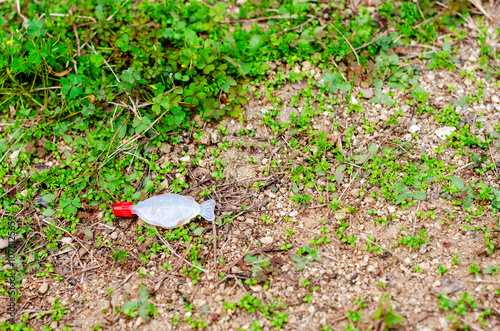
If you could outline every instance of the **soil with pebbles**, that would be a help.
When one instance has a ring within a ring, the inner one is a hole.
[[[302,191],[313,197],[314,205],[303,208],[288,199],[293,195],[285,169],[273,169],[266,177],[263,172],[273,159],[300,166],[306,156],[297,150],[309,143],[304,137],[299,139],[299,148],[288,148],[291,137],[289,131],[275,138],[270,128],[260,124],[265,112],[274,108],[265,98],[255,98],[253,90],[242,121],[226,118],[227,135],[218,134],[219,123],[199,123],[206,135],[195,140],[187,134],[184,143],[176,146],[165,146],[152,152],[162,155],[159,162],[179,162],[183,148],[188,145],[188,154],[193,157],[201,143],[220,152],[218,156],[227,166],[224,170],[225,178],[211,197],[218,201],[219,216],[230,213],[244,205],[257,208],[234,218],[232,223],[218,227],[217,259],[223,259],[227,264],[216,266],[219,272],[229,265],[229,274],[249,273],[248,265],[237,263],[248,250],[257,250],[260,243],[277,249],[287,241],[295,247],[288,252],[271,251],[264,254],[281,260],[280,275],[270,276],[270,287],[265,291],[262,283],[251,286],[237,284],[234,280],[220,281],[216,275],[211,237],[212,226],[202,219],[191,221],[207,229],[202,236],[205,246],[197,254],[203,258],[204,271],[195,286],[182,272],[163,270],[162,265],[169,260],[171,266],[190,267],[173,254],[151,254],[149,262],[144,266],[138,256],[150,252],[148,244],[159,241],[158,236],[137,247],[136,227],[147,224],[135,219],[125,231],[115,226],[97,224],[92,230],[105,241],[110,240],[114,249],[128,249],[131,253],[128,263],[117,265],[106,250],[93,248],[88,240],[90,254],[81,248],[77,258],[72,252],[49,258],[61,275],[76,273],[68,280],[55,282],[28,275],[23,280],[19,292],[30,301],[22,310],[47,310],[58,299],[69,312],[58,322],[49,320],[48,324],[55,328],[68,325],[77,330],[88,330],[101,322],[102,329],[119,330],[153,330],[173,328],[172,318],[179,313],[181,322],[175,329],[189,329],[183,320],[189,315],[198,318],[201,311],[211,330],[249,329],[251,320],[265,320],[260,313],[250,314],[239,309],[235,311],[223,309],[223,302],[238,302],[247,292],[267,303],[280,296],[287,304],[288,320],[283,329],[318,330],[325,324],[338,331],[349,323],[344,314],[355,307],[354,300],[360,297],[366,300],[360,325],[366,327],[373,319],[384,293],[388,294],[394,310],[405,319],[396,329],[419,330],[449,329],[453,326],[446,316],[452,314],[439,308],[438,296],[445,293],[455,302],[465,293],[471,294],[479,307],[462,318],[478,330],[477,314],[485,309],[491,308],[493,316],[485,329],[499,330],[500,296],[494,294],[500,287],[499,276],[485,275],[476,278],[468,272],[473,260],[481,269],[500,262],[498,248],[489,256],[482,232],[463,230],[465,215],[463,209],[435,194],[443,187],[436,183],[426,192],[429,198],[404,210],[383,198],[374,199],[369,194],[380,191],[380,187],[369,185],[365,179],[354,179],[347,174],[337,188],[337,195],[345,191],[341,201],[358,209],[353,213],[333,213],[331,207],[317,203],[319,197],[327,198],[327,191],[321,194],[310,188]],[[383,93],[392,91],[404,114],[395,131],[381,125],[395,110],[381,103],[373,104],[359,94],[359,87],[354,87],[354,98],[361,103],[364,113],[348,113],[344,102],[332,106],[331,111],[314,117],[312,128],[334,135],[333,122],[338,121],[340,134],[348,126],[355,124],[357,129],[350,148],[343,148],[347,154],[370,143],[387,145],[395,139],[413,141],[415,156],[425,152],[431,156],[444,141],[435,131],[444,127],[429,114],[416,114],[403,101],[404,93],[385,87]],[[484,84],[482,101],[476,101],[459,111],[471,122],[483,122],[481,129],[471,125],[474,134],[484,140],[490,134],[497,136],[488,152],[488,162],[500,161],[499,135],[494,126],[500,119],[500,88],[487,80],[481,70],[474,71],[474,82],[460,75],[460,71],[472,72],[479,67],[474,27],[470,27],[470,37],[455,44],[461,62],[454,71],[440,70],[422,71],[418,84],[430,94],[430,100],[438,109],[478,90],[478,82]],[[183,193],[198,198],[201,190],[211,185],[215,157],[207,152],[197,168],[188,159],[189,175],[173,174],[186,180],[191,186]],[[323,259],[297,272],[290,255],[314,237],[325,236],[320,231],[324,220],[331,243],[322,246]],[[491,187],[499,188],[498,168],[480,177],[470,171],[468,156],[447,148],[440,157],[446,164],[457,166],[456,175],[465,181],[481,180]],[[140,317],[131,319],[116,311],[126,302],[138,298],[141,283],[147,286],[159,315],[146,322]],[[431,242],[413,250],[405,246],[392,248],[401,232],[401,226],[416,232],[425,227]],[[302,111],[289,104],[299,85],[288,83],[278,92],[285,106],[277,121],[286,122],[292,113]],[[347,233],[357,237],[356,248],[342,243],[337,238],[338,219],[344,219],[350,224]],[[473,218],[468,224],[496,229],[489,205],[484,216]],[[363,250],[368,236],[375,236],[377,245],[388,250],[381,255]],[[306,278],[317,288],[310,303],[302,302],[306,292],[300,281]],[[322,76],[321,70],[304,63],[288,70],[314,71],[317,79]],[[361,117],[376,123],[373,133],[366,134],[360,122]],[[394,215],[396,219],[384,226],[376,226],[375,217]],[[454,221],[441,224],[440,220],[448,215],[447,210],[457,210]],[[435,211],[436,219],[416,217],[417,212]],[[181,256],[186,247],[181,241],[170,243]],[[252,185],[255,181],[270,184],[258,191]],[[437,265],[447,266],[448,271],[442,276],[437,273]],[[227,151],[218,151],[225,140],[233,144]],[[425,61],[414,58],[412,64],[425,69]],[[194,312],[184,312],[185,302],[194,304]],[[242,129],[256,132],[253,136],[235,134]],[[130,223],[130,219],[121,219],[117,222],[125,229]],[[455,255],[460,255],[460,265],[451,264]],[[290,238],[285,237],[286,228],[296,231]],[[267,215],[271,223],[262,223],[261,215]],[[492,241],[498,242],[498,230],[492,233]],[[498,33],[491,43],[498,50]],[[95,212],[92,225],[103,216]],[[278,138],[281,149],[269,143]],[[260,91],[260,95],[265,95],[264,87],[250,87]],[[236,148],[241,140],[248,148]],[[271,328],[268,319],[263,325],[264,329]],[[416,272],[413,265],[419,265],[423,272]],[[412,156],[404,153],[401,158],[410,160]],[[147,276],[140,277],[140,267]],[[167,191],[171,180],[164,182]],[[411,133],[418,133],[417,141]],[[456,87],[452,93],[448,86]],[[375,209],[376,215],[368,214]]]

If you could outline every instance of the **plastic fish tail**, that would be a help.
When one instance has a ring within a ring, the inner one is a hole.
[[[204,218],[209,221],[213,221],[215,218],[214,210],[216,202],[212,199],[209,200],[204,202],[205,203],[200,204],[200,215]]]

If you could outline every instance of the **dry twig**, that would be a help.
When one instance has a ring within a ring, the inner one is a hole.
[[[352,51],[355,55],[357,60],[358,65],[360,65],[359,57],[356,51],[352,45],[348,40],[342,33],[340,30],[333,25],[331,25],[344,39],[347,42],[350,47]]]

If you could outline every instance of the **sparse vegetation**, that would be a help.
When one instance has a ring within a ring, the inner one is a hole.
[[[124,329],[149,328],[152,321],[182,328],[202,329],[214,325],[233,330],[298,329],[386,330],[411,324],[461,329],[496,328],[498,265],[500,195],[499,48],[500,30],[492,24],[500,12],[478,1],[329,1],[138,1],[20,2],[0,2],[0,215],[0,245],[7,253],[0,259],[0,291],[6,300],[11,296],[19,310],[15,326],[2,321],[4,330],[107,329],[113,325]],[[166,192],[217,200],[215,225],[198,218],[183,226],[167,230],[151,226],[135,218],[115,218],[111,208],[116,201],[137,201]],[[423,278],[436,297],[421,293]],[[436,314],[414,322],[424,308]],[[18,235],[16,249],[5,239]]]

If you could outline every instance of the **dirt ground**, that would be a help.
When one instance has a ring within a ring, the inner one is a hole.
[[[482,269],[500,263],[498,248],[489,255],[482,231],[470,231],[471,226],[492,228],[491,241],[498,244],[498,234],[491,206],[486,206],[483,215],[467,220],[463,206],[454,205],[440,194],[445,183],[433,183],[425,192],[428,198],[404,209],[382,197],[381,186],[370,184],[361,166],[355,165],[356,172],[345,174],[333,193],[297,186],[300,191],[311,196],[314,203],[302,206],[289,199],[293,194],[289,170],[304,163],[308,155],[302,149],[310,143],[311,134],[301,136],[295,149],[290,145],[291,139],[298,139],[288,131],[275,136],[269,126],[261,124],[266,112],[274,109],[274,104],[266,99],[264,86],[253,87],[242,121],[226,117],[227,136],[218,133],[220,122],[200,123],[206,135],[196,140],[191,137],[185,138],[191,158],[202,144],[219,151],[217,158],[207,152],[197,168],[189,161],[191,174],[185,181],[191,186],[180,193],[200,200],[199,193],[213,184],[214,159],[219,158],[226,163],[225,179],[209,197],[217,201],[217,220],[246,205],[250,210],[217,227],[216,257],[214,253],[212,224],[200,218],[191,221],[206,229],[201,237],[205,246],[198,254],[203,270],[196,285],[181,271],[183,267],[191,268],[183,255],[189,245],[179,240],[168,243],[174,249],[170,254],[150,252],[151,243],[164,244],[160,236],[147,239],[145,245],[136,246],[138,225],[149,226],[139,219],[120,218],[112,225],[100,222],[101,214],[95,213],[87,227],[107,241],[130,252],[128,262],[122,265],[116,263],[106,248],[95,248],[90,240],[85,242],[87,249],[52,255],[49,259],[59,275],[72,275],[74,286],[67,280],[57,282],[27,274],[19,290],[23,299],[20,315],[49,311],[57,299],[68,311],[59,322],[49,317],[29,322],[31,326],[40,329],[45,324],[57,330],[67,325],[74,330],[89,330],[97,325],[106,330],[147,330],[192,329],[184,320],[189,316],[207,321],[207,330],[227,330],[250,329],[253,321],[261,320],[263,330],[274,329],[261,311],[251,313],[239,308],[232,310],[223,308],[223,302],[238,303],[247,293],[267,303],[279,297],[287,304],[288,321],[282,329],[319,330],[326,324],[334,330],[342,330],[351,322],[345,315],[351,311],[362,311],[361,321],[356,323],[358,328],[384,330],[386,325],[374,318],[380,307],[387,307],[383,300],[385,292],[392,305],[392,311],[402,316],[402,322],[391,327],[400,330],[446,330],[454,328],[453,322],[445,317],[451,314],[472,330],[500,330],[500,296],[494,293],[500,289],[500,277],[491,274],[476,276],[469,271],[473,262]],[[355,87],[352,95],[365,111],[348,113],[345,97],[339,93],[340,102],[313,119],[313,128],[345,143],[345,128],[354,124],[356,128],[350,147],[342,147],[347,155],[355,155],[360,148],[374,144],[380,148],[394,145],[394,139],[413,142],[413,152],[401,149],[400,162],[409,162],[424,153],[432,157],[438,156],[448,165],[457,166],[453,174],[465,181],[481,180],[491,187],[499,189],[498,167],[480,176],[472,171],[471,158],[446,146],[442,155],[434,152],[445,141],[435,131],[445,126],[428,113],[418,114],[403,102],[405,94],[384,85],[383,93],[391,91],[403,114],[397,126],[389,127],[376,124],[373,132],[366,133],[359,120],[382,123],[395,111],[383,103],[372,103]],[[494,126],[500,119],[500,89],[495,79],[487,81],[478,64],[477,21],[468,25],[468,37],[457,42],[459,63],[456,70],[425,70],[425,60],[414,57],[411,63],[423,69],[419,77],[419,85],[430,94],[429,100],[438,108],[477,91],[479,81],[483,84],[484,96],[460,110],[470,122],[483,121],[482,128],[470,125],[476,136],[486,139],[488,132],[497,136],[486,155],[489,161],[500,162],[499,135]],[[268,286],[263,282],[251,286],[236,282],[234,278],[248,279],[252,272],[251,265],[242,259],[249,251],[277,261],[279,272],[268,276]],[[142,284],[146,285],[158,314],[147,321],[140,317],[130,318],[120,312],[124,303],[138,298]],[[292,257],[300,246],[309,245],[312,238],[325,236],[332,241],[321,245],[321,261],[314,261],[297,272]],[[303,105],[295,108],[290,100],[302,86],[288,82],[273,94],[281,96],[283,107],[276,121],[287,122],[291,113],[302,111]],[[439,308],[439,294],[445,294],[456,303],[466,292],[473,297],[477,305],[464,316]],[[395,247],[403,227],[414,235],[424,228],[429,236],[429,242],[415,249],[402,245]],[[186,143],[165,147],[152,151],[162,156],[158,163],[178,160]],[[347,233],[357,238],[355,247],[340,241],[337,235],[342,220],[348,223]],[[357,210],[334,210],[326,203],[318,203],[318,197],[330,201],[334,197]],[[376,238],[375,245],[382,248],[382,254],[365,250],[370,236]],[[316,79],[322,76],[321,70],[303,63],[292,70],[314,70]],[[492,310],[485,327],[479,324],[478,315],[486,309]],[[384,225],[377,225],[374,218],[392,215],[396,217]],[[318,290],[310,292],[300,281],[307,279]],[[226,151],[219,150],[223,139],[234,145]],[[340,165],[328,151],[324,157],[336,167]],[[141,262],[139,254],[152,253],[147,264]],[[242,129],[256,131],[253,136],[235,134]],[[491,45],[499,47],[498,34],[492,34]],[[273,160],[282,165],[263,173]],[[448,269],[444,275],[437,274],[438,264]],[[435,217],[418,217],[419,212],[426,214],[433,210]],[[354,302],[358,298],[365,298],[365,308]],[[460,74],[462,70],[473,75],[474,81]],[[286,242],[294,246],[288,250],[279,250]],[[253,148],[235,148],[240,141]],[[227,280],[219,280],[220,271],[229,275]],[[167,260],[174,269],[167,270],[162,267]],[[309,303],[302,300],[309,291],[312,297]],[[186,303],[194,305],[192,313],[185,310]],[[258,192],[253,183],[266,183]],[[178,326],[172,325],[177,313],[180,319]],[[318,185],[324,187],[326,178],[319,178]],[[270,223],[263,223],[262,215],[269,217]],[[295,231],[291,237],[286,237],[287,229]],[[451,264],[457,254],[461,263]],[[335,120],[340,124],[336,132],[333,126]],[[472,212],[478,209],[474,201],[471,206]],[[260,89],[260,97],[254,97],[256,89]],[[456,211],[451,218],[446,218],[452,210]],[[161,234],[172,230],[158,229]],[[370,196],[378,191],[378,199]]]

